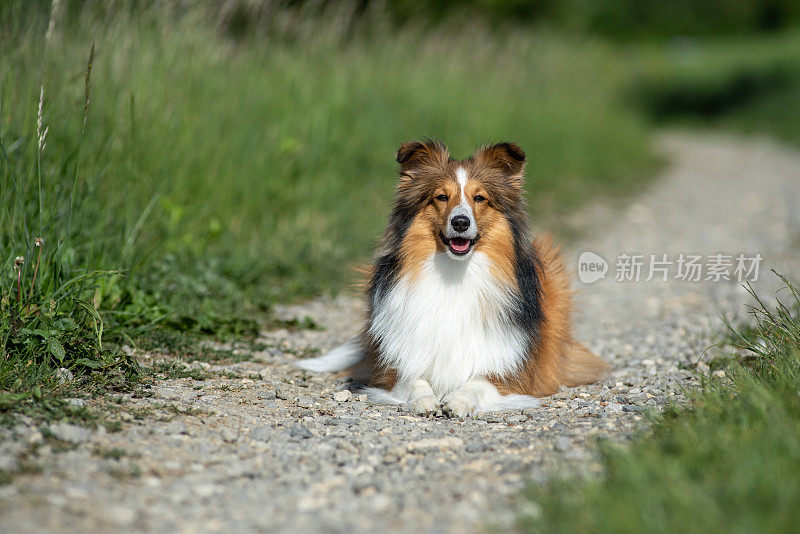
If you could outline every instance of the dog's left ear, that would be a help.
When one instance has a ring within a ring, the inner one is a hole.
[[[400,172],[401,178],[413,179],[427,169],[440,169],[446,164],[449,158],[449,151],[442,143],[434,139],[426,138],[424,142],[414,141],[403,143],[397,153],[396,158],[400,166]]]
[[[508,142],[502,142],[489,145],[483,147],[477,151],[474,157],[476,161],[490,168],[501,171],[510,181],[516,183],[521,187],[526,161],[526,156],[522,149],[514,143]]]

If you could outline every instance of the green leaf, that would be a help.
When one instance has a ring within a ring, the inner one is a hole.
[[[34,329],[22,328],[19,332],[24,335],[37,335],[45,339],[49,337],[50,335],[48,331],[41,329]]]
[[[21,393],[17,394],[11,393],[2,393],[0,396],[0,411],[9,409],[21,401],[30,396],[30,393]]]
[[[54,324],[55,327],[62,331],[66,331],[71,332],[77,330],[79,327],[72,318],[68,317],[64,317],[55,321]]]
[[[66,354],[63,346],[57,338],[53,337],[49,337],[47,340],[47,344],[48,348],[51,353],[59,362],[63,362],[63,360]]]
[[[91,360],[87,358],[79,358],[75,363],[92,369],[96,369],[102,367],[102,363],[97,361]]]

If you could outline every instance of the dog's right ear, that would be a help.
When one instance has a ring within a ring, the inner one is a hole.
[[[440,167],[448,161],[449,157],[449,153],[446,147],[437,141],[426,138],[425,142],[413,141],[402,143],[397,153],[396,158],[400,166],[400,173],[401,177],[415,178],[423,168]]]

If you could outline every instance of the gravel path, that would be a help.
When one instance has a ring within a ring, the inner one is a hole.
[[[596,470],[591,451],[595,437],[624,439],[643,423],[643,410],[682,400],[681,389],[696,384],[688,367],[697,363],[720,327],[717,315],[740,309],[747,296],[736,282],[615,282],[618,254],[666,255],[762,253],[761,278],[755,287],[769,294],[777,284],[764,267],[771,264],[796,277],[800,222],[800,155],[769,141],[672,132],[659,140],[659,147],[672,162],[659,182],[636,202],[619,211],[597,207],[575,217],[597,222],[591,235],[568,251],[573,267],[584,249],[598,254],[611,264],[605,280],[580,285],[579,336],[613,364],[611,375],[601,384],[563,390],[535,411],[483,415],[470,421],[418,417],[396,407],[373,406],[348,391],[344,379],[303,375],[290,364],[310,349],[328,349],[358,330],[359,302],[351,296],[320,300],[278,310],[287,318],[310,316],[325,329],[265,332],[262,350],[251,353],[249,361],[223,366],[191,364],[212,376],[202,382],[186,378],[159,382],[143,397],[87,402],[89,407],[99,403],[123,424],[112,431],[67,425],[37,426],[22,418],[14,428],[0,428],[0,469],[15,474],[11,482],[0,486],[0,524],[5,532],[86,531],[211,532],[288,531],[356,532],[381,531],[470,532],[488,525],[510,526],[520,505],[513,499],[527,481],[539,481],[561,469]]]

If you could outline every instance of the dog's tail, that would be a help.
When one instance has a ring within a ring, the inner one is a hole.
[[[571,286],[571,278],[566,269],[560,252],[548,233],[534,240],[533,245],[538,252],[542,267],[543,298],[547,304],[545,312],[546,319],[542,331],[542,349],[539,354],[536,371],[540,379],[540,386],[536,389],[537,393],[551,394],[560,384],[571,387],[595,382],[605,376],[610,366],[573,337],[571,323],[571,312],[573,292]]]
[[[559,371],[561,384],[571,387],[580,385],[593,383],[601,379],[606,376],[610,368],[609,364],[593,353],[582,344],[574,340],[565,345],[563,357]]]
[[[319,357],[302,360],[295,363],[296,367],[305,370],[313,372],[336,372],[345,370],[359,363],[365,359],[367,353],[361,340],[360,337],[354,337],[342,345]]]

